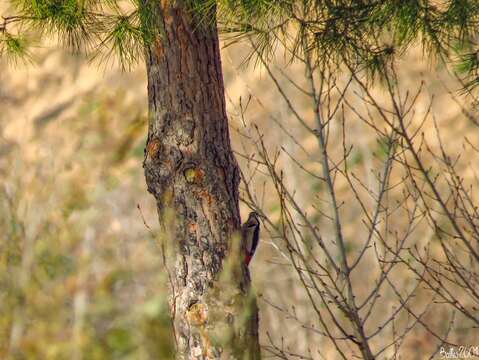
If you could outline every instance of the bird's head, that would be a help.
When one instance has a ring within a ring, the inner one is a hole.
[[[254,226],[258,224],[261,217],[261,215],[255,211],[251,211],[249,215],[246,223],[250,226]]]

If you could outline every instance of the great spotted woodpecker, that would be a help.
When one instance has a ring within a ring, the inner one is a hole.
[[[245,251],[245,262],[247,266],[248,266],[255,252],[259,242],[260,222],[259,223],[258,213],[254,212],[249,213],[248,219],[242,226],[242,236],[243,244]]]

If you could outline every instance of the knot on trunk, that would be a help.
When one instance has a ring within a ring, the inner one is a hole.
[[[200,184],[202,183],[205,176],[205,173],[201,168],[192,166],[191,167],[187,167],[184,171],[184,175],[186,180],[189,184]]]
[[[195,303],[188,308],[187,316],[189,321],[191,325],[198,326],[203,326],[206,324],[207,320],[207,309],[205,304],[199,303]]]

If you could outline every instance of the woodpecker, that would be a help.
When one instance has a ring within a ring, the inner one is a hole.
[[[242,226],[242,236],[243,244],[245,251],[245,262],[247,266],[248,266],[255,252],[259,242],[260,222],[259,223],[258,213],[254,212],[249,213],[248,219]]]

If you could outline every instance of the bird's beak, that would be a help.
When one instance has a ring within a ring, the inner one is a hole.
[[[262,220],[266,219],[267,218],[263,215],[259,213],[256,213],[258,217]]]

